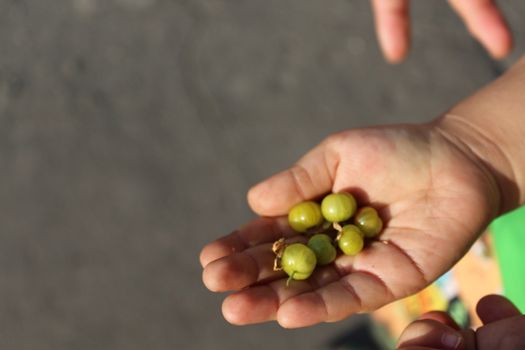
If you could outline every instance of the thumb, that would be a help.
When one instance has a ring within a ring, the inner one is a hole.
[[[338,143],[340,138],[336,135],[326,139],[300,159],[297,163],[290,168],[279,173],[261,182],[249,190],[248,195],[248,202],[251,208],[258,214],[264,216],[273,216],[286,214],[290,207],[299,202],[317,197],[331,190],[333,185],[336,172],[339,161]]]
[[[486,324],[498,321],[520,315],[521,313],[517,307],[510,301],[506,298],[500,295],[488,295],[479,300],[476,309],[478,315],[484,324]]]

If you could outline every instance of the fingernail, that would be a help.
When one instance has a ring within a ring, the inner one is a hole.
[[[454,350],[458,349],[461,343],[462,339],[458,334],[452,333],[444,333],[441,338],[441,341],[442,345],[446,347],[447,349]]]

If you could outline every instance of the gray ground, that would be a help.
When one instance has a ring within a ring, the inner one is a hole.
[[[289,164],[330,133],[347,128],[382,123],[427,121],[488,81],[525,50],[520,43],[512,59],[494,64],[468,35],[444,1],[414,1],[414,49],[407,63],[393,67],[382,62],[372,31],[373,25],[367,1],[329,0],[208,1],[204,0],[0,0],[0,344],[3,349],[305,349],[319,349],[333,336],[347,330],[354,320],[289,332],[271,324],[243,327],[228,326],[220,314],[221,295],[210,294],[202,285],[197,253],[204,244],[254,217],[245,203],[245,191],[254,183]],[[506,1],[504,7],[517,33],[516,40],[523,43],[525,4],[518,0]]]

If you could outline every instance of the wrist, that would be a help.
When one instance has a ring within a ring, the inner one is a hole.
[[[434,127],[450,142],[464,153],[468,159],[474,163],[486,177],[487,183],[486,191],[493,200],[497,208],[495,211],[495,217],[515,208],[520,205],[522,199],[520,193],[518,184],[512,163],[505,148],[488,132],[482,126],[475,124],[471,118],[456,113],[452,110],[438,119],[434,122]]]
[[[525,57],[523,58],[503,75],[493,82],[452,108],[438,123],[448,132],[468,147],[492,174],[496,180],[501,193],[501,201],[500,214],[511,210],[525,203],[525,101],[523,97],[525,93]]]

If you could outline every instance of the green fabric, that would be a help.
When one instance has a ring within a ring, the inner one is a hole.
[[[490,230],[493,236],[498,260],[502,277],[504,293],[522,312],[525,312],[525,206],[496,219],[491,225]]]

